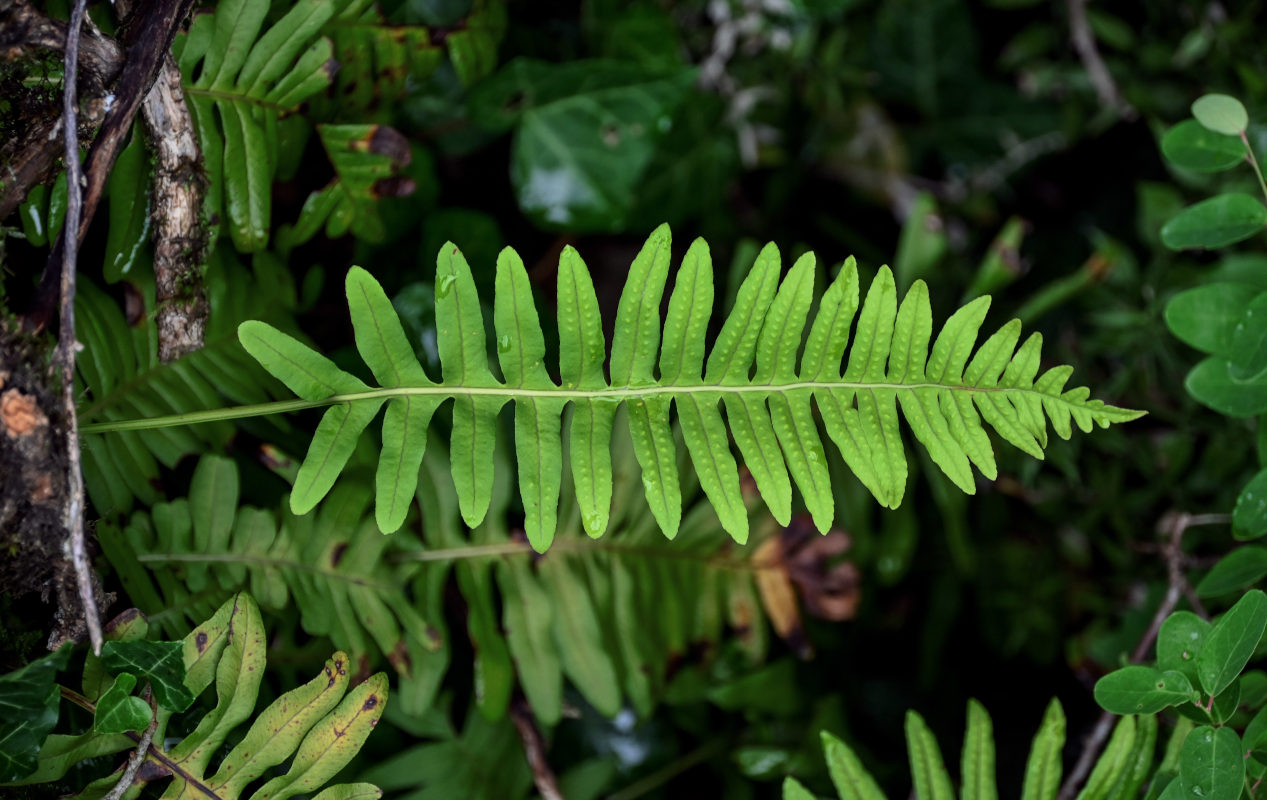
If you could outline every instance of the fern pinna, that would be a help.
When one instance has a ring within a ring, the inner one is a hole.
[[[443,402],[452,399],[451,469],[465,523],[478,526],[489,507],[497,413],[509,401],[515,405],[515,440],[526,533],[535,549],[546,550],[555,533],[562,468],[562,416],[570,404],[569,456],[584,527],[594,537],[607,528],[613,486],[609,450],[616,408],[624,403],[647,500],[663,532],[672,539],[682,516],[671,405],[700,483],[725,529],[742,543],[749,530],[730,439],[731,435],[774,517],[787,524],[794,481],[819,530],[828,530],[834,513],[827,462],[812,406],[849,467],[882,505],[896,508],[905,490],[907,467],[898,421],[900,414],[934,461],[961,490],[974,493],[973,465],[990,480],[998,474],[984,419],[1004,440],[1042,459],[1048,418],[1060,437],[1069,438],[1073,421],[1084,431],[1142,415],[1090,399],[1088,388],[1064,389],[1073,367],[1056,366],[1039,375],[1041,336],[1033,334],[1017,349],[1021,323],[1013,319],[972,352],[990,300],[980,297],[953,313],[933,342],[928,288],[917,280],[899,307],[893,274],[882,267],[859,308],[859,278],[854,262],[848,259],[822,297],[807,336],[804,329],[814,297],[814,257],[806,253],[782,279],[779,251],[770,244],[759,254],[705,360],[705,333],[713,311],[713,276],[708,246],[700,239],[689,247],[676,277],[662,329],[660,307],[669,272],[670,232],[664,225],[651,235],[634,261],[618,305],[609,360],[593,282],[580,256],[571,247],[563,250],[558,271],[559,383],[546,369],[544,337],[523,262],[509,247],[498,258],[494,304],[496,349],[502,380],[490,368],[479,299],[469,266],[458,247],[446,243],[437,260],[435,309],[442,380],[434,382],[419,364],[389,299],[370,273],[355,267],[347,275],[347,293],[357,348],[380,385],[372,388],[305,345],[261,321],[243,322],[238,335],[248,351],[303,400],[240,410],[250,414],[330,405],[315,433],[290,498],[295,514],[307,513],[329,492],[361,434],[386,402],[382,452],[376,476],[376,517],[381,531],[394,531],[405,521],[432,416]],[[139,427],[195,421],[196,415],[135,423]]]

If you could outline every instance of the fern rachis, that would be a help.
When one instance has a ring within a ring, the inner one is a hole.
[[[457,247],[446,243],[436,260],[436,316],[442,380],[434,382],[418,363],[388,296],[368,272],[355,266],[346,279],[357,348],[380,386],[372,388],[305,345],[262,322],[245,322],[238,333],[247,350],[302,400],[135,423],[142,427],[328,405],[296,481],[291,502],[296,513],[306,513],[329,491],[361,433],[385,403],[383,450],[376,479],[378,524],[386,532],[404,523],[432,416],[443,402],[453,399],[451,466],[464,521],[475,527],[487,512],[492,484],[491,463],[499,411],[508,401],[515,405],[515,443],[526,531],[534,547],[544,551],[554,535],[562,467],[562,418],[567,406],[570,459],[584,526],[595,537],[608,526],[612,481],[609,447],[615,410],[624,403],[648,502],[663,531],[672,538],[682,514],[671,406],[705,494],[728,532],[742,543],[749,526],[729,441],[731,435],[775,517],[786,524],[794,482],[820,530],[830,527],[834,514],[828,469],[813,407],[850,469],[883,505],[897,507],[905,490],[907,466],[898,420],[900,414],[940,469],[964,492],[974,493],[973,465],[990,480],[998,474],[983,419],[1003,438],[1038,459],[1044,455],[1047,419],[1062,439],[1071,436],[1072,422],[1085,431],[1142,415],[1090,399],[1087,388],[1063,389],[1073,368],[1059,365],[1038,376],[1041,336],[1033,333],[1018,349],[1020,322],[1011,321],[973,351],[990,299],[981,297],[953,313],[934,340],[928,289],[918,280],[899,305],[893,274],[882,267],[861,303],[857,270],[850,258],[820,299],[807,335],[802,335],[814,298],[814,258],[808,253],[781,279],[778,249],[768,244],[744,281],[705,361],[704,333],[713,314],[712,267],[707,245],[699,239],[689,248],[676,277],[662,329],[659,311],[669,272],[669,230],[661,225],[635,258],[619,303],[609,359],[592,280],[578,253],[569,247],[561,255],[558,278],[559,383],[546,370],[544,338],[523,262],[509,247],[498,257],[493,330],[502,381],[490,369],[480,302],[469,267]],[[104,423],[93,430],[122,430],[120,423]]]

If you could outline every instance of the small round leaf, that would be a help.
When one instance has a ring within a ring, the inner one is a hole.
[[[1194,117],[1204,126],[1214,132],[1231,135],[1238,135],[1245,130],[1248,124],[1248,114],[1242,103],[1235,98],[1224,94],[1208,94],[1195,101],[1191,108]]]

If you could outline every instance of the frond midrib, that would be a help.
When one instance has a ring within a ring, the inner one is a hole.
[[[397,397],[422,396],[449,398],[489,396],[518,401],[551,399],[572,401],[613,400],[625,401],[657,396],[724,395],[781,395],[798,391],[816,392],[838,390],[869,391],[946,391],[971,394],[1030,395],[1071,408],[1108,413],[1116,410],[1108,406],[1098,409],[1090,408],[1091,400],[1070,401],[1061,394],[1050,394],[1031,387],[983,386],[926,382],[914,383],[843,381],[799,381],[758,384],[706,384],[606,387],[588,390],[573,388],[533,389],[500,385],[489,386],[435,385],[373,388],[362,392],[336,394],[319,400],[289,400],[133,420],[108,421],[81,425],[82,433],[100,433],[139,429],[151,429],[295,411],[345,403],[379,401]]]

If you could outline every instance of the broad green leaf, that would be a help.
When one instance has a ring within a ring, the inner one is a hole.
[[[1233,531],[1235,538],[1244,540],[1259,538],[1267,534],[1267,470],[1262,470],[1251,479],[1240,492],[1233,510]],[[1247,555],[1240,558],[1249,558]]]
[[[821,737],[830,776],[837,792],[842,800],[884,800],[884,795],[857,755],[844,742],[823,730]]]
[[[158,642],[139,640],[106,642],[102,647],[101,660],[106,669],[116,675],[126,671],[149,681],[158,704],[169,711],[184,711],[192,704],[194,697],[185,684],[184,642]]]
[[[248,784],[263,775],[266,770],[281,763],[295,752],[304,736],[330,712],[344,696],[349,686],[351,665],[346,654],[339,652],[326,661],[324,668],[312,681],[279,697],[258,715],[245,736],[222,761],[216,773],[209,778],[206,785],[222,796],[238,796]]]
[[[1173,670],[1164,672],[1152,667],[1135,665],[1115,670],[1097,681],[1094,691],[1095,698],[1102,708],[1117,714],[1153,714],[1165,708],[1183,703],[1199,701],[1199,697],[1186,676],[1181,672]]]
[[[1228,95],[1215,93],[1202,96],[1191,105],[1193,115],[1199,123],[1214,132],[1226,135],[1237,135],[1243,133],[1248,125],[1248,113],[1240,101]]]
[[[1251,302],[1261,294],[1257,289],[1247,284],[1231,283],[1212,283],[1178,293],[1168,302],[1164,313],[1167,325],[1176,336],[1186,343],[1206,353],[1231,357],[1238,326]]]
[[[1216,696],[1236,679],[1253,654],[1267,626],[1267,595],[1260,590],[1250,590],[1220,618],[1206,636],[1202,647],[1196,658],[1197,673],[1202,687],[1209,696]]]
[[[1172,250],[1195,249],[1218,249],[1249,238],[1261,231],[1267,222],[1267,209],[1259,199],[1246,194],[1230,193],[1216,196],[1187,207],[1164,225],[1160,234],[1163,244]]]
[[[633,207],[637,187],[653,157],[657,144],[672,123],[672,113],[687,95],[692,73],[684,69],[653,69],[622,61],[586,60],[557,64],[518,58],[480,86],[471,101],[478,121],[497,126],[513,121],[516,127],[511,146],[511,179],[520,209],[540,227],[581,232],[611,231],[625,222]],[[450,40],[450,55],[456,55]]]
[[[1161,149],[1167,159],[1181,168],[1201,172],[1215,172],[1225,170],[1244,162],[1246,158],[1245,146],[1237,136],[1214,132],[1195,120],[1186,120],[1169,129],[1161,140]]]
[[[1185,796],[1201,798],[1205,800],[1240,800],[1244,780],[1245,762],[1240,739],[1232,729],[1225,727],[1200,726],[1189,733],[1182,748],[1179,763],[1179,777]]]
[[[153,718],[153,714],[149,706],[142,698],[130,695],[137,683],[136,677],[130,673],[124,672],[116,676],[114,683],[98,700],[93,723],[93,731],[102,734],[116,734],[145,730]]]
[[[954,800],[954,795],[949,775],[944,766],[935,738],[921,717],[913,711],[907,711],[905,728],[911,771],[914,784],[914,794],[918,800]]]
[[[1021,800],[1055,800],[1059,789],[1062,769],[1062,752],[1065,740],[1066,722],[1063,710],[1057,699],[1053,698],[1046,710],[1042,723],[1033,741],[1027,762]]]
[[[1189,611],[1173,612],[1163,623],[1157,636],[1157,669],[1164,671],[1178,671],[1186,675],[1194,686],[1198,683],[1196,660],[1211,629],[1210,623]]]
[[[1267,548],[1256,546],[1247,546],[1233,551],[1219,561],[1195,588],[1201,597],[1214,597],[1243,589],[1257,582],[1267,575]]]
[[[967,730],[963,746],[961,776],[962,785],[961,800],[998,800],[995,769],[995,753],[992,723],[988,714],[982,705],[974,699],[968,702]]]
[[[0,783],[16,781],[34,772],[37,767],[37,756],[46,737],[58,722],[60,691],[56,683],[56,673],[67,666],[71,648],[63,647],[56,652],[29,663],[20,669],[0,676]]]

